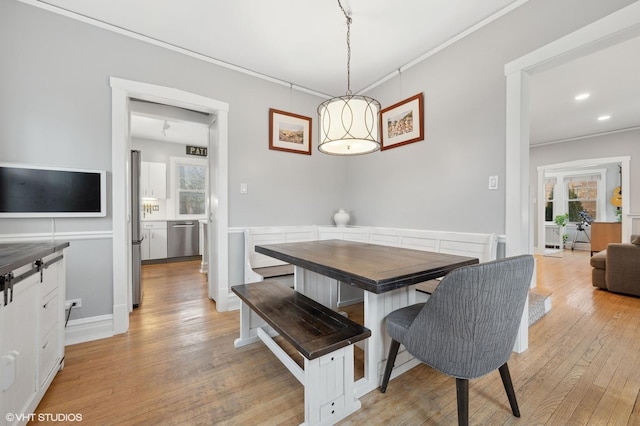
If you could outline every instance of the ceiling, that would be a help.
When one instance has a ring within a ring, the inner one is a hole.
[[[105,1],[67,0],[35,1],[55,11],[135,37],[170,46],[209,61],[263,77],[326,97],[342,95],[347,91],[347,73],[346,20],[336,0],[303,1],[299,0],[182,0],[115,0]],[[372,87],[433,53],[528,0],[404,0],[400,3],[383,0],[342,0],[343,8],[352,16],[351,35],[351,92],[356,93]],[[532,79],[531,142],[535,144],[640,125],[639,85],[640,55],[624,53],[640,51],[639,41],[635,40],[563,66],[538,74]],[[583,90],[593,93],[589,100],[577,105],[572,97]],[[592,117],[606,113],[613,117],[606,122],[599,122]],[[164,120],[155,120],[156,132],[164,126]]]
[[[640,127],[640,54],[640,37],[632,39],[541,73],[535,74],[531,79],[531,99],[530,108],[531,130],[530,137],[532,145],[542,144],[609,132]],[[589,93],[589,98],[579,101],[574,99],[578,94]],[[604,115],[610,115],[610,120],[601,121],[597,119]]]

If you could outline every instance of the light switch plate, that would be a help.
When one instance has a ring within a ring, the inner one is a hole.
[[[490,176],[489,179],[489,184],[488,189],[491,190],[497,190],[498,188],[498,176]]]
[[[248,185],[245,183],[241,183],[240,188],[240,193],[243,194],[248,194]]]

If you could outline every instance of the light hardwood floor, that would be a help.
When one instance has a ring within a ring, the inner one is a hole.
[[[232,345],[238,334],[239,312],[217,313],[214,302],[207,299],[204,276],[198,273],[198,264],[194,262],[144,266],[145,296],[143,305],[132,313],[129,333],[111,338],[67,347],[65,367],[58,375],[38,408],[38,413],[80,413],[84,424],[97,425],[123,424],[296,425],[303,421],[303,387],[260,342],[237,350]],[[640,387],[640,299],[601,291],[590,285],[589,252],[565,251],[563,258],[537,257],[538,289],[551,295],[553,310],[530,328],[530,348],[522,354],[513,354],[509,364],[522,415],[520,419],[513,417],[497,372],[470,382],[470,424],[571,425],[611,425],[640,424],[640,408],[636,408]],[[386,394],[374,391],[361,398],[362,408],[340,424],[348,425],[453,425],[457,422],[454,380],[422,365],[391,381]]]

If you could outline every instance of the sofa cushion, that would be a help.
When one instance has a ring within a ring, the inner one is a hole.
[[[592,267],[599,269],[605,269],[606,255],[606,250],[604,250],[597,253],[590,258],[590,263]]]

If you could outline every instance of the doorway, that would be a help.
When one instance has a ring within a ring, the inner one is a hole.
[[[640,3],[635,3],[525,55],[505,65],[506,87],[506,153],[505,220],[505,231],[508,241],[505,248],[505,256],[511,256],[524,253],[533,253],[534,222],[532,219],[533,205],[531,196],[529,176],[529,113],[530,81],[531,75],[537,71],[562,63],[603,48],[609,45],[636,37],[640,34]],[[528,331],[525,325],[521,325],[514,350],[518,352],[524,351],[528,346]],[[629,215],[629,203],[624,203],[622,212],[623,218],[622,231],[623,239],[629,237],[631,230],[631,221],[624,218]],[[628,184],[623,190],[622,198],[629,200]],[[623,170],[622,181],[628,180],[629,168]]]
[[[112,77],[110,81],[112,92],[112,199],[113,241],[113,334],[125,333],[128,329],[132,298],[131,285],[131,227],[129,214],[131,205],[131,199],[128,189],[130,185],[129,162],[131,146],[130,129],[130,99],[132,98],[209,113],[216,117],[209,131],[209,169],[217,172],[209,174],[209,182],[212,194],[210,198],[209,215],[207,219],[208,261],[209,266],[208,281],[208,293],[210,298],[216,301],[217,310],[225,312],[228,308],[228,291],[226,287],[228,272],[228,192],[227,188],[228,176],[228,104],[199,95],[171,88],[121,79]]]
[[[207,260],[202,258],[204,237],[205,221],[208,216],[208,163],[209,127],[213,124],[214,114],[134,99],[130,99],[131,148],[139,153],[136,157],[136,162],[140,161],[140,195],[132,198],[132,221],[133,239],[140,240],[141,275],[133,274],[133,304],[144,304],[144,290],[157,281],[156,274],[150,274],[148,270],[184,271],[188,265],[196,271],[206,274]],[[158,263],[168,264],[163,268],[153,268]]]
[[[509,242],[506,247],[506,255],[533,252],[533,222],[531,218],[532,208],[529,187],[529,92],[531,75],[538,71],[552,67],[640,35],[640,3],[634,3],[610,15],[584,27],[564,37],[527,54],[505,65],[506,87],[506,179],[508,183],[506,189],[505,229]],[[622,214],[622,237],[627,239],[631,232],[631,221],[626,219],[629,214],[629,203],[624,203]],[[629,168],[622,170],[622,182],[629,180]],[[623,188],[622,198],[629,200],[628,185]]]
[[[629,167],[631,158],[625,155],[624,157],[615,157],[588,159],[582,159],[561,163],[539,166],[537,170],[537,190],[536,211],[534,215],[537,232],[536,237],[537,242],[535,250],[539,253],[545,253],[545,247],[553,244],[549,244],[548,232],[546,228],[546,223],[550,218],[545,214],[546,200],[545,180],[559,176],[573,176],[584,174],[594,175],[599,173],[598,180],[598,198],[596,212],[590,212],[591,219],[598,222],[616,222],[616,211],[615,207],[606,202],[614,186],[628,186],[630,181],[617,180],[618,175],[623,176],[619,171]],[[585,241],[577,241],[581,236],[575,228],[567,226],[569,248],[574,249],[574,244]],[[566,200],[561,199],[557,200],[566,204]],[[584,224],[587,229],[590,224]],[[590,234],[585,237],[590,240]],[[553,211],[559,212],[558,208]],[[587,234],[588,229],[583,233]],[[624,175],[628,178],[628,173]]]

